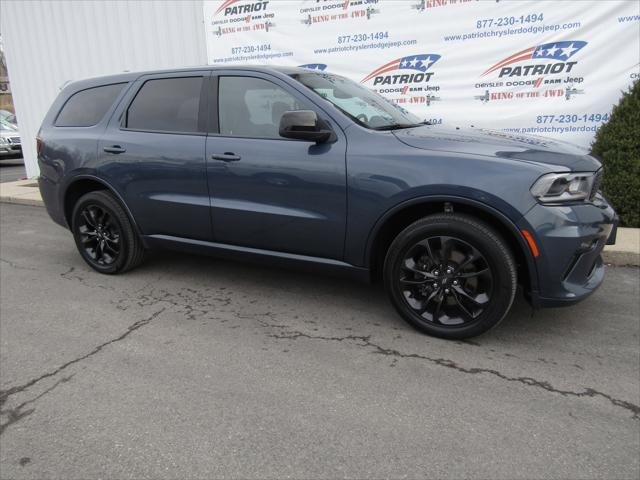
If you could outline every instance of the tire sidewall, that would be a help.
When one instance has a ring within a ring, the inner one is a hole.
[[[385,286],[395,308],[409,323],[428,334],[445,338],[464,338],[479,335],[496,325],[504,318],[512,303],[515,292],[515,281],[513,260],[504,245],[500,245],[498,238],[491,235],[469,223],[441,216],[432,220],[426,218],[411,225],[398,235],[389,249],[384,263],[384,276]],[[456,326],[439,326],[423,318],[411,308],[405,299],[398,281],[402,262],[407,251],[420,240],[435,236],[444,236],[455,237],[473,246],[485,257],[493,278],[492,293],[489,305],[476,320],[466,325]]]

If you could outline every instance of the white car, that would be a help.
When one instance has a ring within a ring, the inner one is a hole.
[[[4,120],[0,120],[0,159],[22,157],[21,138],[17,126]]]
[[[10,111],[2,109],[0,109],[0,120],[7,122],[8,122],[17,126],[17,119],[14,113]]]

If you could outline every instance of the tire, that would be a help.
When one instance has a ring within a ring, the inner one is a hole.
[[[118,200],[110,192],[101,190],[88,193],[82,196],[75,204],[72,215],[72,230],[78,251],[89,266],[100,273],[113,274],[125,272],[137,266],[142,262],[144,254],[144,247],[127,214]]]
[[[510,309],[514,299],[517,286],[516,266],[512,253],[500,235],[487,224],[471,216],[460,214],[438,214],[425,217],[411,224],[398,234],[390,246],[385,257],[383,273],[385,287],[394,307],[405,320],[416,328],[432,336],[449,339],[462,339],[480,335],[500,323]]]

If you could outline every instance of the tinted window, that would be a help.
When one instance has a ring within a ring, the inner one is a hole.
[[[124,87],[126,83],[120,83],[92,88],[80,91],[71,96],[58,115],[55,124],[57,126],[90,126],[98,124]]]
[[[198,117],[202,77],[186,77],[184,78],[171,78],[146,81],[128,109],[126,123],[126,127],[132,129],[177,132],[198,132]]]
[[[221,77],[219,81],[219,121],[220,133],[224,135],[255,137],[279,138],[279,123],[283,112],[294,110],[311,109],[307,106],[281,88],[268,81],[251,77]]]

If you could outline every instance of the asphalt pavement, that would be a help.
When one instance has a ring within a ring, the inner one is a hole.
[[[105,276],[92,272],[82,261],[68,232],[50,222],[43,208],[0,203],[0,477],[5,478],[462,478],[639,478],[640,472],[640,280],[638,268],[609,268],[604,286],[586,301],[574,307],[533,312],[522,299],[498,328],[471,341],[453,342],[428,337],[409,328],[390,307],[381,288],[337,278],[293,272],[176,253],[155,253],[139,268],[125,275]]]
[[[22,179],[26,177],[26,173],[23,158],[10,158],[4,159],[3,157],[0,161],[0,182],[8,182]]]

